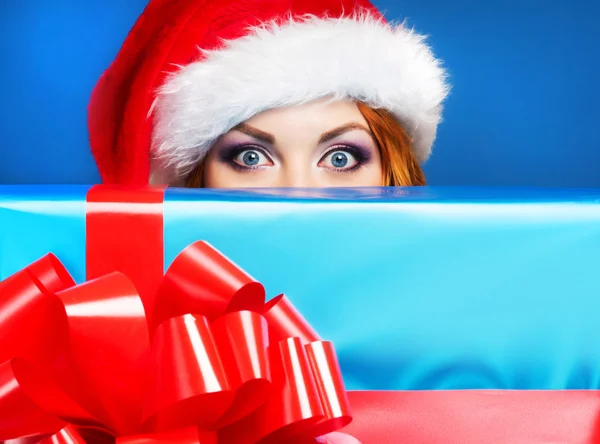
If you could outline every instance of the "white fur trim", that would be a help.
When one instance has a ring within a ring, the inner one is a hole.
[[[449,91],[444,70],[425,42],[425,37],[404,26],[389,24],[365,14],[349,18],[318,18],[313,16],[277,24],[271,23],[250,30],[247,36],[225,43],[222,49],[202,52],[202,60],[182,67],[168,79],[158,93],[152,112],[154,120],[152,148],[153,160],[153,182],[173,182],[190,171],[206,154],[216,140],[238,124],[267,109],[295,105],[323,98],[360,100],[371,106],[384,108],[394,113],[413,140],[413,150],[420,163],[429,157],[441,117],[442,104]]]

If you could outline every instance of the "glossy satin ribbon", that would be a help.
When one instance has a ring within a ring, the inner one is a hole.
[[[59,260],[50,253],[0,283],[0,439],[54,443],[105,442],[132,443],[155,442],[216,443],[307,443],[347,425],[351,420],[347,397],[332,344],[321,340],[283,294],[265,304],[265,288],[206,242],[197,242],[184,249],[163,275],[162,212],[162,190],[121,190],[94,186],[88,195],[87,230],[87,281],[77,286]]]

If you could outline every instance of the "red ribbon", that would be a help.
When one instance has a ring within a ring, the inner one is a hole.
[[[264,287],[209,245],[200,241],[184,249],[163,276],[163,189],[124,189],[95,185],[87,195],[86,282],[77,286],[63,266],[51,253],[0,283],[0,439],[53,443],[106,442],[135,443],[149,442],[230,443],[313,442],[316,437],[338,429],[351,422],[349,407],[333,346],[320,338],[283,295],[265,303]]]
[[[284,295],[265,304],[264,287],[205,242],[196,242],[185,249],[175,260],[159,285],[152,323],[146,316],[144,306],[133,284],[123,273],[113,272],[76,286],[61,263],[50,254],[1,282],[0,313],[2,364],[0,371],[0,439],[35,437],[51,442],[111,441],[115,436],[121,444],[148,442],[243,443],[307,442],[349,424],[351,419],[347,398],[332,343],[320,340]]]

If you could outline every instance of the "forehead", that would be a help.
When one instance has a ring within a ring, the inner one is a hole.
[[[248,124],[259,129],[275,133],[283,129],[296,128],[302,128],[326,131],[334,127],[351,122],[361,123],[367,127],[367,123],[354,101],[335,101],[324,99],[307,103],[286,107],[270,109],[254,116],[245,122]]]

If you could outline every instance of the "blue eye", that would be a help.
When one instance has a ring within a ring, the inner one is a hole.
[[[232,161],[239,166],[249,168],[254,168],[264,166],[268,166],[274,164],[270,160],[265,154],[258,150],[254,149],[245,149],[247,150],[240,151],[233,157]]]
[[[244,164],[249,166],[253,166],[259,163],[260,158],[258,153],[257,153],[253,151],[248,151],[246,152],[245,152],[242,159]]]
[[[333,154],[331,160],[333,166],[337,168],[341,168],[345,167],[348,163],[349,160],[347,154],[342,152],[338,152]]]
[[[353,154],[348,151],[340,150],[336,150],[329,153],[319,162],[321,166],[331,169],[338,170],[347,170],[351,169],[355,167],[359,164],[359,160]]]

